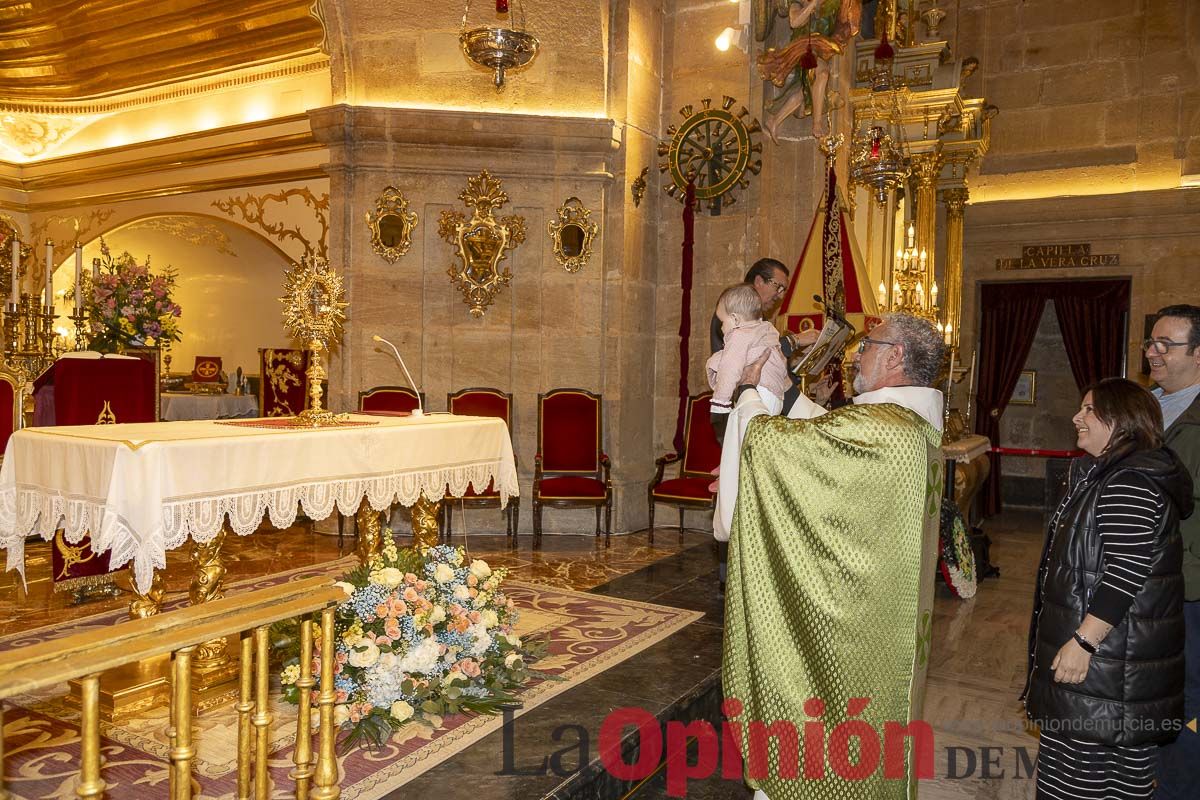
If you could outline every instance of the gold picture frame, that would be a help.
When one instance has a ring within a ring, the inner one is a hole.
[[[547,229],[554,243],[554,252],[556,260],[567,272],[576,273],[591,259],[593,242],[599,227],[590,220],[591,211],[584,206],[578,197],[569,197],[557,211],[558,219],[547,222]]]
[[[376,201],[375,210],[365,214],[367,224],[370,231],[372,247],[377,254],[392,265],[409,251],[412,240],[412,235],[418,222],[418,215],[409,209],[409,204],[402,191],[389,185],[383,191]]]
[[[1035,370],[1022,370],[1009,401],[1009,405],[1020,405],[1031,406],[1036,405],[1036,380],[1037,374]]]

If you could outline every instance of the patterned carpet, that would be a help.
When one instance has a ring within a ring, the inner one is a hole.
[[[548,640],[549,655],[537,666],[558,679],[533,682],[519,695],[524,704],[518,716],[676,632],[700,617],[701,613],[509,580],[506,589],[521,611],[520,635],[536,634]],[[5,714],[6,763],[4,768],[7,788],[18,798],[73,798],[79,754],[78,713],[63,703],[64,686],[38,695],[19,699]],[[413,724],[399,730],[380,752],[357,750],[341,757],[343,799],[375,800],[502,726],[502,718],[461,715],[446,718],[437,730]],[[167,784],[167,711],[161,711],[121,725],[103,727],[104,776],[110,797],[135,798],[162,796]],[[236,795],[236,718],[231,706],[197,718],[195,735],[198,754],[196,763],[197,797],[232,798]],[[271,772],[274,785],[273,797],[291,797],[292,783],[289,777],[295,726],[295,708],[281,704],[273,709]],[[118,622],[125,614],[119,609],[82,619],[68,628],[57,626],[24,631],[0,639],[0,651]],[[267,584],[322,574],[340,575],[355,563],[350,558],[323,566],[303,568],[264,579],[239,582],[228,587],[231,594]]]

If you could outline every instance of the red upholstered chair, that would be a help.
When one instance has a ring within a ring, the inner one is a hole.
[[[542,507],[596,507],[596,537],[600,536],[600,512],[605,511],[605,545],[610,543],[611,527],[612,490],[609,459],[602,449],[602,396],[582,389],[560,388],[538,396],[538,450],[535,459],[535,474],[533,488],[534,543],[540,542]]]
[[[191,381],[195,383],[211,383],[219,381],[222,368],[222,358],[213,356],[196,356],[193,370],[191,376]]]
[[[678,508],[680,536],[684,529],[684,513],[686,509],[713,510],[716,495],[707,488],[715,480],[710,472],[720,464],[721,449],[710,421],[710,400],[713,392],[706,392],[689,398],[685,422],[684,445],[681,453],[670,453],[656,460],[657,474],[648,488],[649,510],[649,540],[653,541],[655,508],[656,502],[674,505]],[[665,466],[679,463],[679,473],[677,478],[664,479]]]
[[[14,375],[5,370],[0,370],[0,461],[4,460],[3,455],[10,437],[20,426],[22,393],[21,388],[21,381]]]
[[[467,388],[447,395],[447,410],[453,414],[502,418],[512,434],[513,395],[492,388]],[[489,483],[485,489],[480,491],[470,486],[462,497],[446,496],[443,506],[445,536],[449,540],[452,535],[452,519],[454,507],[460,505],[467,507],[500,507],[500,497],[493,484]],[[506,532],[515,546],[519,521],[519,498],[509,498],[505,512],[507,521]]]
[[[305,409],[308,403],[306,371],[308,367],[309,354],[307,350],[275,348],[260,348],[259,417],[295,416]]]
[[[411,412],[418,407],[418,394],[409,388],[400,386],[378,386],[358,393],[358,411]],[[420,405],[423,409],[425,403],[425,395],[420,393]]]

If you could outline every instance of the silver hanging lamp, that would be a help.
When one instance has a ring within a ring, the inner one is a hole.
[[[504,87],[506,70],[518,69],[529,64],[538,52],[539,40],[525,30],[524,4],[518,0],[512,0],[520,4],[520,26],[515,28],[515,12],[509,16],[514,22],[513,28],[484,26],[467,29],[471,0],[467,0],[461,25],[460,43],[464,53],[471,61],[494,72],[494,83],[498,91]],[[509,0],[495,0],[497,15],[509,14]]]

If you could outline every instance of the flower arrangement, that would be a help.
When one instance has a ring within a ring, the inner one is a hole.
[[[170,299],[177,275],[169,268],[158,275],[150,271],[148,258],[144,265],[138,264],[132,255],[126,252],[114,258],[105,242],[101,240],[101,257],[99,274],[91,280],[91,301],[87,313],[91,330],[90,348],[103,352],[117,352],[126,346],[164,344],[180,340],[178,324],[182,308]]]
[[[463,549],[440,545],[424,551],[397,548],[385,529],[382,555],[349,573],[340,584],[349,597],[339,608],[335,620],[335,721],[347,733],[340,745],[343,751],[362,743],[378,748],[399,727],[415,722],[437,729],[444,715],[469,711],[494,715],[517,702],[512,693],[536,674],[529,665],[544,654],[544,645],[524,642],[513,631],[519,614],[500,588],[507,571],[493,568],[480,559],[467,562]],[[294,620],[274,633],[285,652],[281,681],[286,701],[298,703],[299,652]],[[319,673],[319,632],[314,632],[314,676]]]

